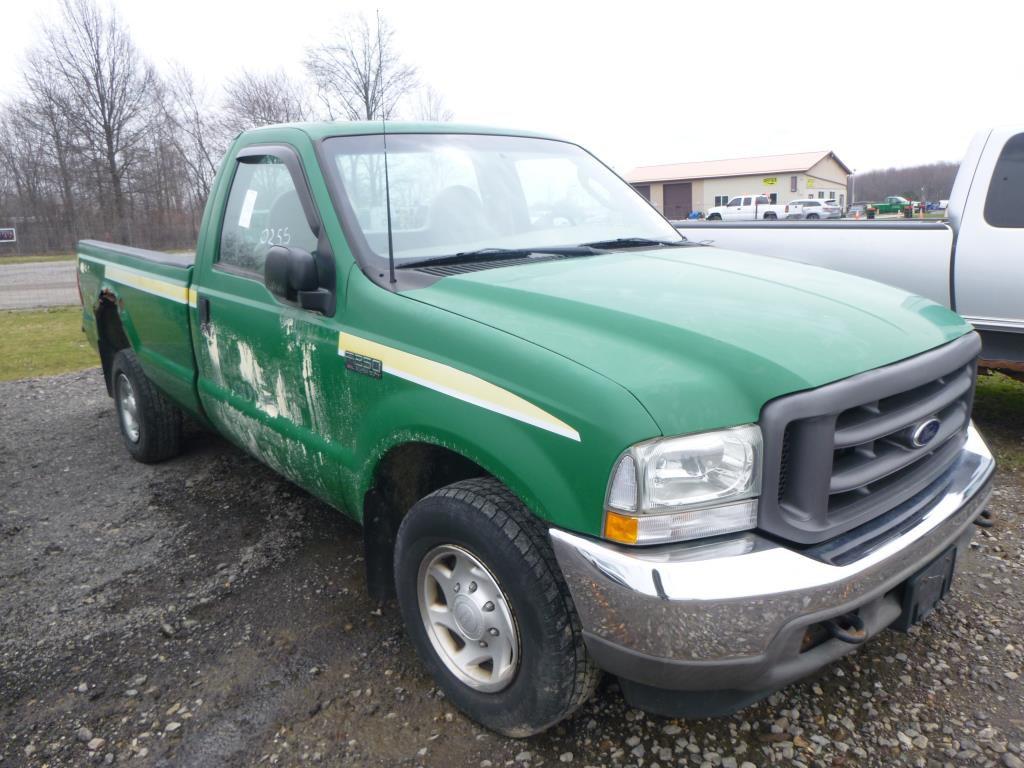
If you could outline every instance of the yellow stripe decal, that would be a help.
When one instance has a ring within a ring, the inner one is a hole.
[[[198,303],[198,293],[197,289],[193,287],[188,287],[188,303],[191,308],[196,308]]]
[[[184,284],[155,277],[149,274],[100,259],[79,254],[80,259],[104,265],[104,278],[124,285],[183,304],[189,304],[189,288]]]
[[[517,395],[477,377],[444,364],[343,332],[339,336],[339,356],[351,353],[381,360],[384,372],[474,405],[580,442],[580,434],[560,420]]]

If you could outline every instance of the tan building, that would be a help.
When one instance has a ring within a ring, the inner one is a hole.
[[[775,204],[803,198],[836,199],[844,209],[848,202],[847,180],[851,171],[831,150],[792,154],[638,167],[624,177],[669,219],[684,219],[694,210],[704,212],[717,205],[724,205],[733,197],[745,194],[767,194]]]

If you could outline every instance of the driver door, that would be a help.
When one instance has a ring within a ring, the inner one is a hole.
[[[199,323],[196,345],[199,393],[206,414],[223,435],[296,483],[315,493],[328,481],[315,454],[333,432],[333,424],[326,418],[323,389],[336,374],[338,331],[333,319],[291,304],[270,294],[264,283],[264,262],[269,248],[278,245],[314,252],[331,249],[318,235],[320,224],[297,153],[288,146],[274,146],[244,148],[237,157],[217,237],[208,237],[203,248],[213,251],[200,261],[197,307]]]

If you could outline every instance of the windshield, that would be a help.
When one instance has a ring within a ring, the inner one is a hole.
[[[682,241],[681,235],[636,192],[587,152],[572,144],[546,139],[484,135],[438,134],[389,134],[387,138],[393,247],[396,262],[425,259],[485,249],[524,249],[570,246],[619,238]],[[387,215],[382,135],[335,137],[324,141],[324,163],[345,200],[339,200],[347,227],[362,234],[369,257],[386,261],[388,250]]]

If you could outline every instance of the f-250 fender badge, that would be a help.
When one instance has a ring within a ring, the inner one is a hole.
[[[345,369],[374,378],[380,379],[382,376],[383,365],[381,360],[348,351],[345,355]]]

